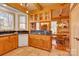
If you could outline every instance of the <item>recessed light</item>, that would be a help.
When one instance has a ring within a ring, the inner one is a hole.
[[[28,11],[25,12],[28,13]]]
[[[22,6],[22,3],[19,4]]]

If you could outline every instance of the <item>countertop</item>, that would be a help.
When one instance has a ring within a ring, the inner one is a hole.
[[[52,35],[44,34],[28,34],[30,35],[34,35],[45,36],[50,36]]]
[[[15,35],[19,33],[10,33],[8,34],[1,34],[0,36],[4,36]]]
[[[28,31],[0,31],[0,36],[5,36],[17,34],[28,34]]]

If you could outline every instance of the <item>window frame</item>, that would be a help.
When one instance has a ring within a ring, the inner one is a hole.
[[[13,29],[7,29],[5,30],[6,29],[1,29],[0,31],[14,31],[15,29],[15,13],[10,12],[8,11],[0,10],[0,12],[9,14],[13,15]]]
[[[18,17],[18,30],[20,31],[27,30],[27,15],[19,14]],[[25,16],[25,29],[21,29],[20,26],[20,16]]]

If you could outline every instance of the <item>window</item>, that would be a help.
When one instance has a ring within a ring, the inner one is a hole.
[[[24,15],[20,15],[19,18],[19,29],[22,30],[26,30],[26,16]]]
[[[13,30],[14,28],[14,14],[9,13],[5,12],[0,12],[0,30]]]
[[[57,34],[57,21],[52,21],[51,24],[51,28],[52,34]]]

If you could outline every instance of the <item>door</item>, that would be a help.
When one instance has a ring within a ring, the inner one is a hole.
[[[77,4],[73,10],[71,12],[71,17],[70,24],[71,28],[70,26],[71,36],[70,40],[72,41],[70,41],[71,43],[71,55],[79,56],[79,40],[76,39],[77,37],[79,39],[79,4]]]

